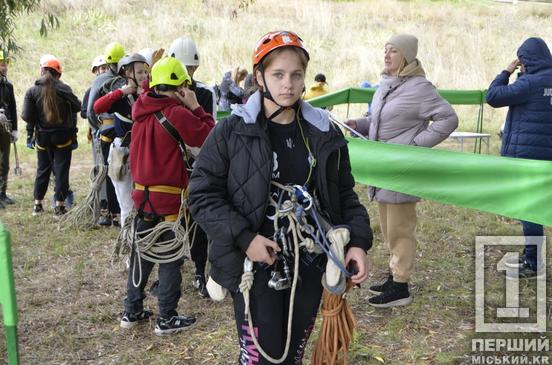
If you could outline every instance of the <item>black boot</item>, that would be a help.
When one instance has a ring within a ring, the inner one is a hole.
[[[390,287],[393,282],[393,275],[389,274],[388,278],[383,282],[370,286],[369,290],[372,294],[376,294],[376,295],[380,294],[385,291]]]
[[[410,295],[408,288],[408,283],[401,283],[393,281],[391,285],[382,293],[369,299],[368,302],[371,305],[378,308],[388,308],[392,307],[408,305],[412,302],[412,298]]]

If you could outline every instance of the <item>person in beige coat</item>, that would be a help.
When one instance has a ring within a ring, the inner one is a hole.
[[[418,40],[414,35],[394,35],[385,45],[385,65],[380,83],[372,102],[371,114],[365,118],[354,119],[346,121],[348,125],[371,140],[389,143],[402,144],[425,147],[433,147],[447,138],[458,126],[458,118],[450,104],[441,97],[432,83],[426,79],[421,63],[417,58]],[[384,282],[370,287],[370,291],[376,295],[368,300],[370,305],[384,308],[410,304],[412,299],[407,286],[415,267],[416,249],[416,204],[420,198],[371,186],[369,190],[369,198],[378,202],[380,225],[384,240],[388,243],[390,251],[390,274]]]

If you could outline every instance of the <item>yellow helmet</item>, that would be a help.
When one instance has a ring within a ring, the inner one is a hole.
[[[8,55],[8,52],[3,50],[0,50],[0,62],[3,61],[7,62],[8,63],[10,59]]]
[[[105,47],[104,54],[104,58],[107,64],[117,64],[122,57],[124,57],[125,53],[123,46],[118,42],[113,42],[109,44]]]
[[[152,80],[150,83],[150,88],[159,85],[166,85],[179,86],[185,83],[191,83],[191,79],[182,63],[177,59],[173,57],[165,57],[155,63],[151,71]]]

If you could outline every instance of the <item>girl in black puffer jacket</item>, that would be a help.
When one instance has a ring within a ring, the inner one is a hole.
[[[59,60],[54,57],[49,57],[41,60],[41,76],[27,92],[25,96],[22,117],[27,123],[27,147],[37,149],[37,173],[35,181],[34,193],[35,205],[33,209],[33,215],[37,215],[43,212],[42,202],[48,186],[52,169],[55,176],[55,196],[56,206],[54,210],[54,217],[58,217],[66,213],[64,201],[67,196],[69,187],[69,174],[72,152],[72,147],[76,142],[76,113],[80,112],[81,104],[79,100],[73,93],[70,87],[59,80],[63,71]]]
[[[346,248],[345,265],[355,266],[358,272],[351,277],[353,283],[361,283],[367,276],[365,256],[372,243],[372,234],[367,213],[353,190],[354,182],[351,172],[346,142],[341,132],[331,126],[327,111],[314,108],[301,100],[306,69],[309,57],[299,37],[291,32],[270,32],[260,39],[253,55],[254,74],[260,90],[249,98],[246,104],[235,109],[230,117],[218,123],[205,142],[195,164],[189,187],[191,212],[194,218],[212,240],[209,258],[212,263],[209,289],[215,281],[232,294],[240,347],[239,364],[266,364],[270,363],[252,341],[253,337],[245,313],[247,298],[238,287],[244,267],[253,262],[254,281],[249,291],[249,313],[260,345],[270,357],[282,357],[288,335],[287,331],[288,311],[293,290],[286,279],[275,280],[284,262],[282,255],[286,250],[274,227],[274,208],[268,201],[278,202],[281,196],[285,200],[292,198],[274,182],[285,186],[301,185],[317,198],[317,207],[332,225],[348,225],[352,239]],[[326,255],[300,249],[298,271],[302,284],[296,287],[289,350],[282,364],[300,364],[315,321],[323,290],[321,280],[326,264]]]

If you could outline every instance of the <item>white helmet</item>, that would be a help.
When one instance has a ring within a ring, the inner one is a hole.
[[[104,58],[103,55],[97,55],[93,60],[91,64],[91,72],[95,72],[95,69],[103,65],[106,65],[107,63]]]
[[[153,55],[154,51],[152,48],[145,48],[141,50],[137,52],[137,53],[141,55],[145,58],[147,62],[146,63],[151,66],[152,64]]]
[[[39,67],[42,67],[42,65],[51,60],[57,59],[54,55],[50,54],[44,54],[46,55],[42,55],[39,61]]]
[[[183,36],[173,41],[170,47],[169,52],[169,56],[174,57],[181,61],[185,66],[199,66],[199,54],[196,45],[192,39],[187,36]]]

